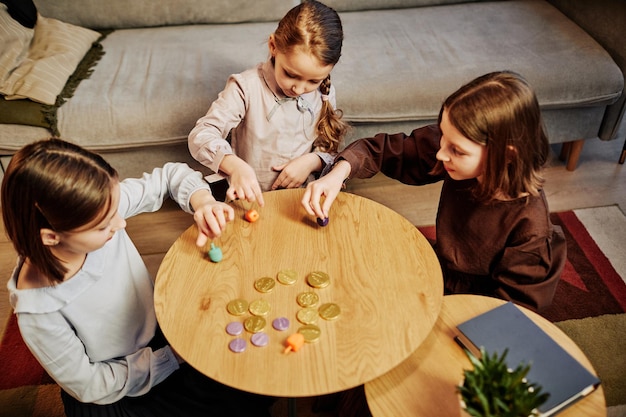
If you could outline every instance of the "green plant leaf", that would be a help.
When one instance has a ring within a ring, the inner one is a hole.
[[[469,350],[465,351],[474,369],[463,371],[464,380],[457,390],[462,400],[465,404],[465,409],[470,415],[478,417],[526,417],[537,414],[537,408],[547,400],[549,394],[541,392],[541,386],[526,380],[531,364],[518,363],[515,368],[508,366],[506,361],[507,349],[500,356],[497,352],[489,353],[481,349],[480,359],[473,355]]]

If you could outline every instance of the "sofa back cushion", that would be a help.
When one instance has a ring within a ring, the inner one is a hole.
[[[71,0],[60,0],[56,1],[42,0],[34,0],[39,12],[43,16],[54,18],[77,25],[97,29],[112,29],[174,25],[213,23],[229,23],[275,21],[280,20],[287,11],[299,3],[298,0],[173,0],[166,1],[146,0],[82,0],[78,2]]]
[[[373,10],[382,9],[394,9],[443,5],[447,4],[464,3],[482,0],[324,0],[324,4],[329,6],[340,12],[347,11]]]
[[[345,37],[341,59],[333,70],[331,79],[337,90],[337,104],[343,110],[345,119],[353,123],[412,122],[422,120],[426,123],[436,121],[442,103],[446,97],[462,85],[476,77],[492,71],[511,70],[522,74],[535,89],[543,110],[603,106],[613,103],[620,96],[624,81],[621,71],[605,50],[591,37],[547,2],[531,0],[478,2],[435,7],[341,13]],[[597,135],[597,126],[590,126],[587,138]],[[564,136],[564,132],[555,132],[554,139]]]

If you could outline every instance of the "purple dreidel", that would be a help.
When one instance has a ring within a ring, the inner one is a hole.
[[[323,219],[318,217],[317,220],[318,225],[324,227],[328,225],[329,219],[328,217],[327,217]]]

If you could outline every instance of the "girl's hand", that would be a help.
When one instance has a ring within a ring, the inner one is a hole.
[[[230,177],[229,181],[230,185],[226,193],[227,198],[231,200],[242,199],[250,202],[257,201],[261,207],[264,205],[262,191],[257,179],[256,174],[250,165],[241,159],[232,155],[228,155],[228,169],[223,169]],[[222,166],[226,165],[226,159],[225,157]]]
[[[350,164],[346,161],[340,161],[328,174],[321,178],[308,184],[306,188],[305,192],[301,201],[302,205],[308,213],[322,219],[329,218],[329,210],[341,189],[344,181],[349,175],[351,168]],[[323,196],[325,199],[322,206],[320,203]]]
[[[273,167],[271,168],[280,173],[270,189],[274,190],[281,188],[298,188],[307,180],[312,171],[320,170],[322,166],[321,160],[315,153],[310,153],[301,156],[290,161],[285,164]]]
[[[234,220],[234,211],[232,207],[225,203],[216,201],[208,190],[202,190],[194,193],[191,197],[191,203],[194,208],[194,219],[198,227],[198,236],[196,244],[199,248],[205,246],[208,240],[220,236],[225,229],[228,222]]]

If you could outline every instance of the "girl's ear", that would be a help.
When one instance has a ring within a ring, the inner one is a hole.
[[[60,239],[59,235],[57,233],[50,229],[46,228],[42,228],[41,230],[40,228],[40,235],[42,242],[45,246],[55,246],[59,243]]]
[[[275,58],[276,52],[276,48],[275,37],[274,33],[272,33],[269,38],[268,43],[269,51],[272,58]]]
[[[506,159],[507,163],[511,162],[512,160],[517,158],[518,156],[518,150],[515,146],[511,145],[507,145],[506,154]]]

